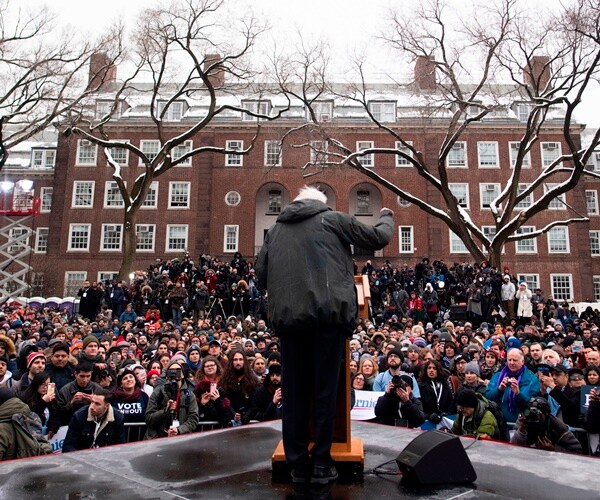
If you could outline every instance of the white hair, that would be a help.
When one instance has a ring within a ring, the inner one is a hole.
[[[320,201],[323,203],[327,203],[327,196],[321,191],[317,188],[313,186],[303,186],[300,190],[294,201],[305,200],[315,200]]]

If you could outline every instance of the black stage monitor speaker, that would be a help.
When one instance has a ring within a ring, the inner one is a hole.
[[[450,434],[433,430],[421,434],[408,444],[396,459],[398,466],[403,475],[403,479],[420,484],[443,484],[470,483],[475,481],[477,477],[473,467],[459,438]]]

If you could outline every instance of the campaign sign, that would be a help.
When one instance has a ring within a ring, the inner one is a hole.
[[[591,386],[587,385],[581,387],[581,398],[580,396],[581,412],[582,414],[586,414],[590,399],[590,393],[592,389],[596,389],[597,394],[600,394],[600,386]]]
[[[66,437],[68,426],[61,426],[56,433],[49,441],[50,445],[51,443],[53,453],[61,453],[65,437]]]
[[[355,390],[355,404],[351,411],[351,420],[369,420],[375,418],[375,407],[379,397],[384,395],[384,392],[380,392]]]

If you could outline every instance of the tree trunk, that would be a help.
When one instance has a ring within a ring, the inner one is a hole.
[[[129,275],[134,271],[133,267],[135,258],[137,241],[136,234],[136,227],[137,209],[125,210],[123,230],[123,257],[118,276],[119,280],[129,281]]]
[[[490,265],[498,270],[498,272],[502,272],[502,245],[497,248],[495,246],[491,246],[489,250],[489,261]]]

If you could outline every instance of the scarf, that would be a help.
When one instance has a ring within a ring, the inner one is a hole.
[[[498,387],[502,381],[506,377],[512,377],[516,378],[520,385],[521,379],[525,369],[525,365],[523,365],[514,375],[506,365],[500,373],[498,380]],[[512,390],[507,387],[509,389],[508,400],[508,405],[510,413],[515,413],[517,408],[516,405],[516,396]]]
[[[140,401],[142,389],[136,386],[136,387],[132,394],[126,393],[123,389],[119,387],[115,388],[113,392],[115,398],[118,402],[125,403],[136,402]]]

